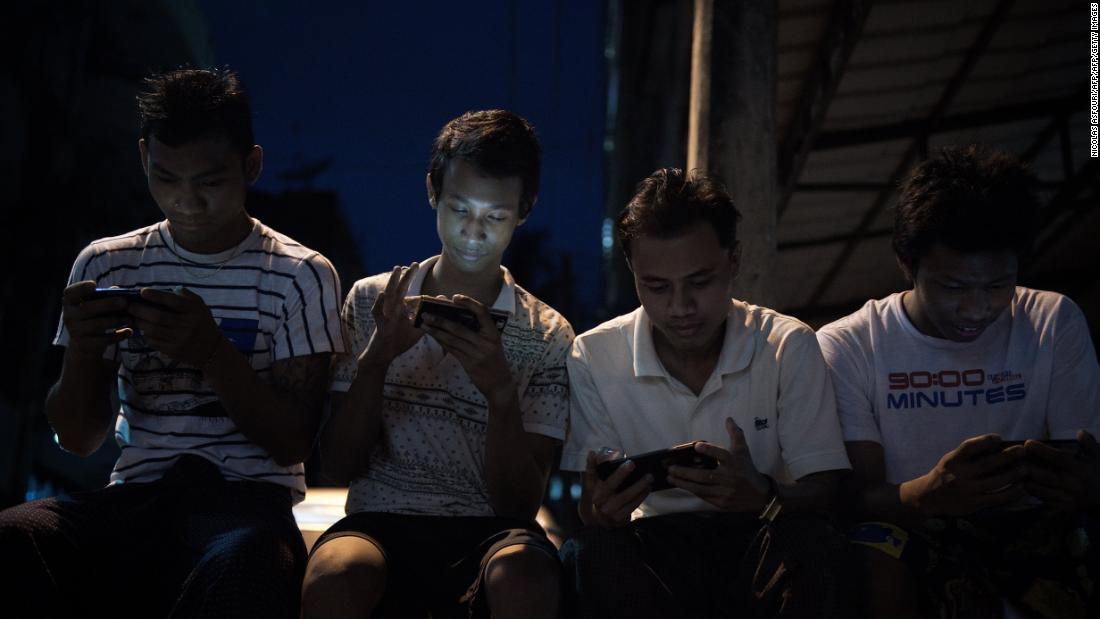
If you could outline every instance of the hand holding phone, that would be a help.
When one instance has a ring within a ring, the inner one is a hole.
[[[419,298],[414,317],[414,327],[422,326],[424,314],[430,314],[461,324],[472,331],[480,331],[480,322],[474,312],[448,299],[423,295]],[[490,316],[498,333],[503,332],[508,320],[509,313],[498,310],[489,309]]]
[[[607,480],[615,470],[628,461],[633,462],[635,468],[618,487],[616,491],[621,491],[639,480],[646,475],[651,475],[653,480],[651,490],[654,491],[667,489],[672,487],[668,480],[668,468],[673,465],[701,469],[714,469],[719,464],[715,458],[695,451],[695,442],[689,442],[669,448],[645,453],[627,458],[619,458],[602,462],[595,467],[600,480]]]
[[[100,359],[108,347],[129,338],[133,333],[126,311],[129,302],[117,297],[96,297],[95,283],[91,280],[74,283],[66,287],[62,296],[64,308],[62,318],[69,337],[66,354],[91,359]]]

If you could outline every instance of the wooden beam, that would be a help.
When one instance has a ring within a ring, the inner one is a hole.
[[[853,50],[859,39],[871,7],[871,2],[867,0],[836,0],[826,30],[814,58],[814,64],[802,85],[797,108],[787,129],[777,154],[778,178],[777,214],[781,216],[789,201],[791,193],[820,130],[824,123],[829,106],[835,94]]]
[[[907,175],[911,164],[929,135],[933,132],[989,45],[991,40],[1013,4],[1014,0],[1000,0],[986,20],[973,45],[969,50],[928,117],[923,131],[913,139],[890,176],[889,187],[878,194],[870,207],[852,233],[852,239],[847,241],[840,254],[810,295],[806,305],[816,305],[835,281],[860,242],[862,237],[870,228],[895,190],[896,185]]]
[[[925,118],[860,128],[822,132],[813,144],[813,151],[834,149],[908,138],[925,133],[939,133],[1004,124],[1047,117],[1079,104],[1082,98],[1078,96],[1051,98],[947,116],[941,119],[930,132]]]

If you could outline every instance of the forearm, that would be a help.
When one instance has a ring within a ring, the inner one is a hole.
[[[882,481],[867,483],[857,488],[855,495],[859,518],[873,518],[898,523],[909,523],[920,522],[927,517],[920,508],[919,493],[919,480],[911,480],[900,484],[893,484]]]
[[[485,472],[491,503],[497,515],[517,517],[523,519],[534,519],[541,504],[548,469],[539,462],[531,441],[523,427],[518,397],[513,387],[490,399],[486,441]]]
[[[203,368],[204,376],[219,398],[222,405],[241,433],[266,450],[279,465],[286,466],[302,462],[309,456],[320,416],[321,399],[309,400],[290,390],[262,380],[243,355],[227,340],[223,339],[210,359]]]
[[[389,364],[376,365],[360,364],[358,371],[347,392],[333,399],[333,408],[321,436],[320,451],[325,474],[332,482],[345,485],[361,474],[369,461],[370,455],[380,439],[385,377]]]
[[[812,512],[828,516],[836,515],[838,509],[839,489],[839,481],[840,473],[833,471],[826,471],[806,476],[791,484],[778,484],[777,491],[779,500],[785,510]]]
[[[101,359],[86,359],[78,357],[67,349],[65,355],[60,378],[51,388],[45,401],[45,412],[51,426],[57,434],[61,447],[80,456],[86,456],[96,451],[109,433],[112,421],[118,412],[111,408],[110,389],[112,384],[109,378],[115,370],[114,366],[109,366]]]

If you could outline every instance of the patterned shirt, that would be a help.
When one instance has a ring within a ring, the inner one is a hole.
[[[98,287],[150,287],[162,289],[184,286],[203,298],[223,334],[245,355],[261,380],[269,381],[274,361],[303,355],[343,351],[338,312],[340,287],[337,274],[327,260],[321,255],[253,219],[253,230],[241,244],[218,254],[195,254],[177,247],[165,222],[90,243],[76,258],[68,283],[94,279]],[[267,451],[244,436],[230,419],[200,369],[177,362],[149,347],[139,334],[106,350],[105,357],[120,363],[117,383],[122,409],[116,423],[115,438],[122,451],[111,475],[111,483],[156,480],[182,453],[193,453],[216,463],[227,479],[268,481],[293,488],[296,501],[305,496],[303,465],[279,466]],[[53,343],[66,347],[70,338],[62,320]]]
[[[391,362],[385,378],[381,440],[371,454],[366,473],[351,483],[346,508],[348,513],[366,511],[451,516],[493,516],[484,469],[488,403],[456,359],[445,352],[432,336],[424,335],[414,346]],[[561,440],[565,435],[569,405],[566,360],[573,338],[572,328],[561,315],[516,284],[506,268],[501,267],[504,283],[492,308],[508,311],[510,316],[501,337],[503,350],[519,393],[523,425],[526,431]],[[358,355],[364,350],[375,327],[371,308],[390,277],[388,272],[357,281],[344,304],[343,319],[351,350],[337,362],[332,390],[347,391],[356,375]],[[438,257],[423,260],[407,291],[410,296],[419,294],[425,277]]]

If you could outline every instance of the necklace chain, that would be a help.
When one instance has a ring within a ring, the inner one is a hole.
[[[209,279],[217,275],[222,269],[227,264],[239,255],[241,249],[245,243],[243,242],[237,245],[229,256],[223,260],[216,263],[202,263],[191,260],[181,254],[179,247],[173,235],[169,230],[168,239],[171,251],[176,257],[180,259],[180,265],[188,275],[195,279]],[[200,269],[197,273],[189,268],[188,264],[208,267],[217,264],[217,268],[211,272],[207,272],[206,269]]]

